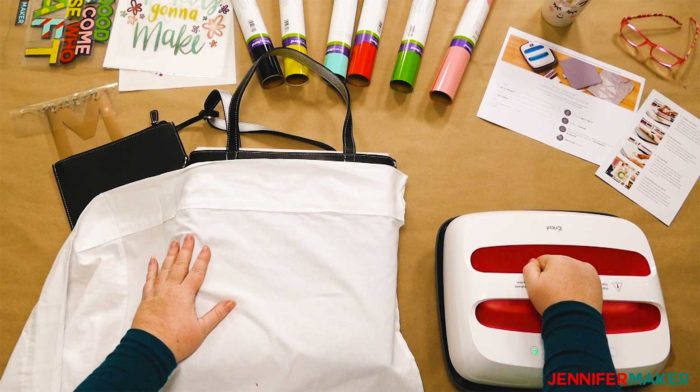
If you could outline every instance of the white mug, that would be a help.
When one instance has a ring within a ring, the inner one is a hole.
[[[585,7],[591,0],[545,0],[542,7],[542,16],[548,23],[554,26],[561,27],[570,25],[576,17]]]

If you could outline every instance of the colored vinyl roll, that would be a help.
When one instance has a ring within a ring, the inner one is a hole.
[[[430,96],[435,101],[446,103],[451,103],[460,85],[464,73],[471,56],[471,52],[456,46],[450,46],[448,49],[431,91]]]
[[[388,3],[388,0],[366,0],[363,5],[357,33],[356,33],[350,59],[347,80],[350,84],[361,87],[368,86],[370,83],[378,48]]]
[[[354,24],[357,6],[357,0],[334,0],[332,14],[327,43],[324,61],[324,65],[341,79],[345,80],[348,68],[351,48]]]
[[[308,76],[309,72],[308,68],[294,60],[287,58],[283,58],[285,81],[289,84],[295,86],[300,86],[308,82],[309,78]],[[283,46],[289,48],[296,50],[307,55],[306,41],[303,37],[295,36],[293,37],[288,37],[283,39]]]
[[[409,93],[413,91],[422,56],[423,48],[416,43],[402,43],[390,83],[391,88],[400,92]]]
[[[370,84],[372,74],[378,48],[378,38],[376,38],[370,33],[357,35],[352,49],[347,78],[348,83],[357,86],[364,87]]]
[[[263,88],[272,88],[282,85],[284,81],[281,68],[277,59],[272,57],[263,62],[258,69],[258,74]],[[273,49],[274,47],[269,36],[261,36],[253,38],[247,43],[251,57],[254,62],[263,55]]]
[[[349,64],[350,50],[350,45],[345,45],[342,43],[334,43],[327,46],[326,53],[324,60],[324,65],[342,80],[345,81]]]
[[[242,32],[251,57],[255,61],[274,47],[268,33],[259,9],[255,0],[233,0],[233,5],[237,20]],[[281,67],[275,57],[270,57],[263,62],[258,69],[258,74],[263,88],[272,88],[280,85],[284,83]]]
[[[391,88],[397,91],[407,93],[412,92],[415,84],[432,18],[436,3],[436,0],[414,0],[412,4],[397,58],[390,84]]]
[[[303,4],[303,0],[280,0],[280,13],[282,37],[282,46],[296,50],[305,54],[307,53]],[[296,86],[305,84],[308,80],[309,71],[307,67],[294,60],[287,58],[283,59],[285,80],[288,84]]]
[[[451,103],[461,83],[464,73],[491,7],[493,0],[469,0],[451,42],[430,93],[432,99],[439,102]]]

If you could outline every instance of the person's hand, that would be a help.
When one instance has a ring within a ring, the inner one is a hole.
[[[189,267],[195,241],[193,235],[189,234],[185,237],[181,250],[178,241],[172,241],[159,272],[157,260],[153,257],[149,262],[147,276],[140,305],[137,310],[131,328],[143,330],[160,339],[172,352],[178,364],[197,349],[212,330],[229,314],[236,304],[233,300],[221,301],[202,317],[198,317],[195,310],[195,298],[204,280],[211,255],[211,250],[205,244],[190,271]]]
[[[541,314],[550,306],[556,303],[569,300],[581,302],[591,306],[601,313],[603,303],[601,283],[595,268],[590,264],[566,256],[552,255],[544,255],[530,261],[523,269],[524,278],[528,294],[535,309]]]

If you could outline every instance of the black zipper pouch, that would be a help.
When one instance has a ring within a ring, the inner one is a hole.
[[[123,138],[90,150],[77,154],[56,162],[53,166],[53,170],[71,228],[75,226],[79,216],[91,200],[101,193],[126,184],[184,167],[187,162],[187,155],[178,134],[179,128],[170,122],[157,121],[157,114],[152,113],[153,125],[143,130]]]

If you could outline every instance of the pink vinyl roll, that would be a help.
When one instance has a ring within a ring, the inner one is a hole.
[[[493,3],[493,0],[468,0],[467,4],[456,30],[431,90],[430,95],[433,100],[446,103],[451,103],[456,94],[465,72],[466,68]]]
[[[460,85],[464,73],[471,56],[469,52],[459,47],[453,46],[448,48],[447,52],[431,91],[431,98],[435,100],[442,101],[448,103],[452,101]]]

